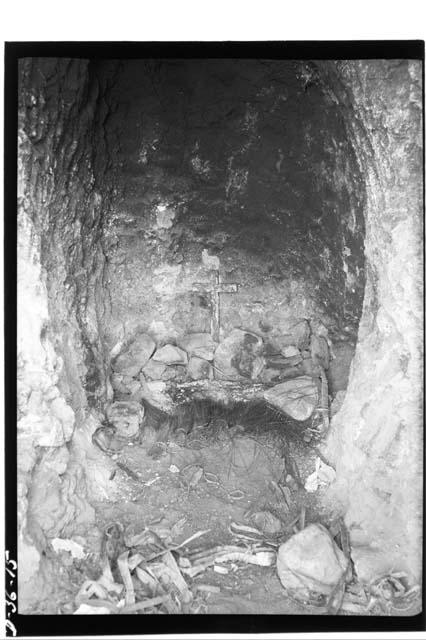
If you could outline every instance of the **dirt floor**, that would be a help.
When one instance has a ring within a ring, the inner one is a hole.
[[[256,614],[327,614],[324,602],[296,602],[284,589],[277,575],[275,555],[278,546],[301,528],[314,522],[331,526],[335,515],[321,509],[321,488],[310,494],[303,489],[306,479],[314,470],[318,452],[301,438],[283,437],[279,430],[260,433],[246,432],[219,424],[195,430],[188,436],[174,434],[165,442],[128,443],[112,457],[115,467],[110,475],[116,491],[115,501],[96,501],[97,529],[84,535],[85,547],[94,550],[82,560],[68,560],[68,566],[59,568],[62,578],[54,613],[72,614],[85,599],[80,597],[82,585],[99,580],[106,555],[112,570],[113,583],[123,583],[117,560],[123,553],[130,559],[137,552],[145,558],[140,567],[164,567],[164,549],[174,550],[169,556],[175,570],[173,582],[161,580],[151,594],[142,588],[133,571],[132,575],[137,604],[158,593],[173,595],[169,608],[160,604],[133,613]],[[202,569],[198,575],[187,575],[185,569],[197,554],[225,545],[234,545],[260,548],[275,556],[269,566],[259,566],[239,560],[218,561]],[[371,599],[363,605],[349,605],[349,610],[340,610],[338,615],[396,615],[376,607],[366,608]],[[240,536],[243,526],[262,530],[261,539],[250,540]],[[186,599],[175,589],[182,577]],[[89,605],[99,598],[98,606],[105,602],[97,592],[95,598],[85,598]],[[113,530],[116,534],[105,544],[105,533]],[[415,612],[412,607],[401,615]]]
[[[115,479],[122,489],[123,499],[113,503],[99,502],[94,505],[97,513],[98,526],[103,529],[113,522],[119,522],[127,532],[138,533],[148,529],[175,546],[199,531],[208,531],[188,546],[189,550],[242,543],[230,531],[231,522],[256,527],[256,513],[267,511],[279,519],[282,531],[268,537],[277,544],[284,541],[297,530],[302,507],[305,506],[305,524],[319,519],[318,500],[303,490],[303,481],[314,469],[316,452],[302,442],[288,442],[284,445],[280,434],[272,432],[263,435],[242,433],[237,430],[217,427],[194,432],[183,442],[170,441],[166,443],[127,446],[114,456],[117,467]],[[275,565],[264,567],[236,562],[208,568],[200,575],[187,579],[189,589],[199,595],[199,613],[241,613],[300,614],[313,613],[312,609],[287,598],[277,576]],[[215,588],[211,590],[199,591],[199,585]]]

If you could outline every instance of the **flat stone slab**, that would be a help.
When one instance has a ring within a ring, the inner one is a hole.
[[[264,391],[264,399],[270,404],[295,420],[302,422],[310,418],[318,403],[319,395],[317,382],[310,376],[301,376],[286,381]]]
[[[148,334],[138,334],[135,338],[112,363],[112,368],[114,372],[123,375],[132,376],[136,376],[148,361],[155,349],[155,342]]]

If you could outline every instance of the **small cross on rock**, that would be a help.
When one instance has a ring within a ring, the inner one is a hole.
[[[211,298],[212,315],[211,322],[211,333],[212,337],[215,341],[219,341],[220,334],[221,312],[221,304],[220,295],[225,293],[230,294],[238,292],[239,283],[224,283],[219,270],[215,270],[213,273],[213,282],[201,283],[193,283],[193,291],[199,291],[205,293],[209,293]]]

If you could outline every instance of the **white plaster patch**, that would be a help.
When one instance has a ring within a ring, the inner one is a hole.
[[[73,540],[69,539],[54,538],[51,542],[53,548],[56,554],[61,551],[66,551],[70,553],[73,558],[80,559],[84,559],[86,555],[82,546]]]
[[[156,213],[156,222],[158,227],[161,228],[168,229],[172,227],[174,219],[175,219],[176,213],[173,209],[169,209],[166,205],[158,205]]]
[[[202,262],[205,267],[210,270],[214,270],[219,271],[220,267],[220,260],[218,256],[215,256],[209,255],[208,249],[203,249],[202,254]]]
[[[182,269],[182,265],[165,265],[155,269],[154,274],[153,287],[156,292],[163,295],[170,296],[176,294],[177,283]]]

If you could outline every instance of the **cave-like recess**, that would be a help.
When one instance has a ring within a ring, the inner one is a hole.
[[[343,368],[330,383],[332,394],[347,387],[345,400],[321,446],[336,468],[337,480],[329,492],[330,505],[339,506],[350,532],[355,569],[365,580],[391,569],[404,570],[418,580],[421,566],[421,465],[422,201],[421,66],[413,60],[367,61],[167,60],[97,61],[30,57],[19,62],[18,167],[18,499],[20,590],[21,602],[30,601],[43,565],[45,541],[94,522],[90,500],[103,475],[95,474],[90,458],[91,436],[103,407],[112,397],[110,360],[137,330],[149,330],[159,342],[173,341],[185,332],[208,331],[209,309],[191,288],[205,276],[201,255],[219,256],[223,280],[240,284],[238,293],[223,299],[221,327],[224,336],[238,326],[272,340],[292,332],[299,321],[319,318],[327,328],[337,356],[347,363],[355,352],[350,371]]]

